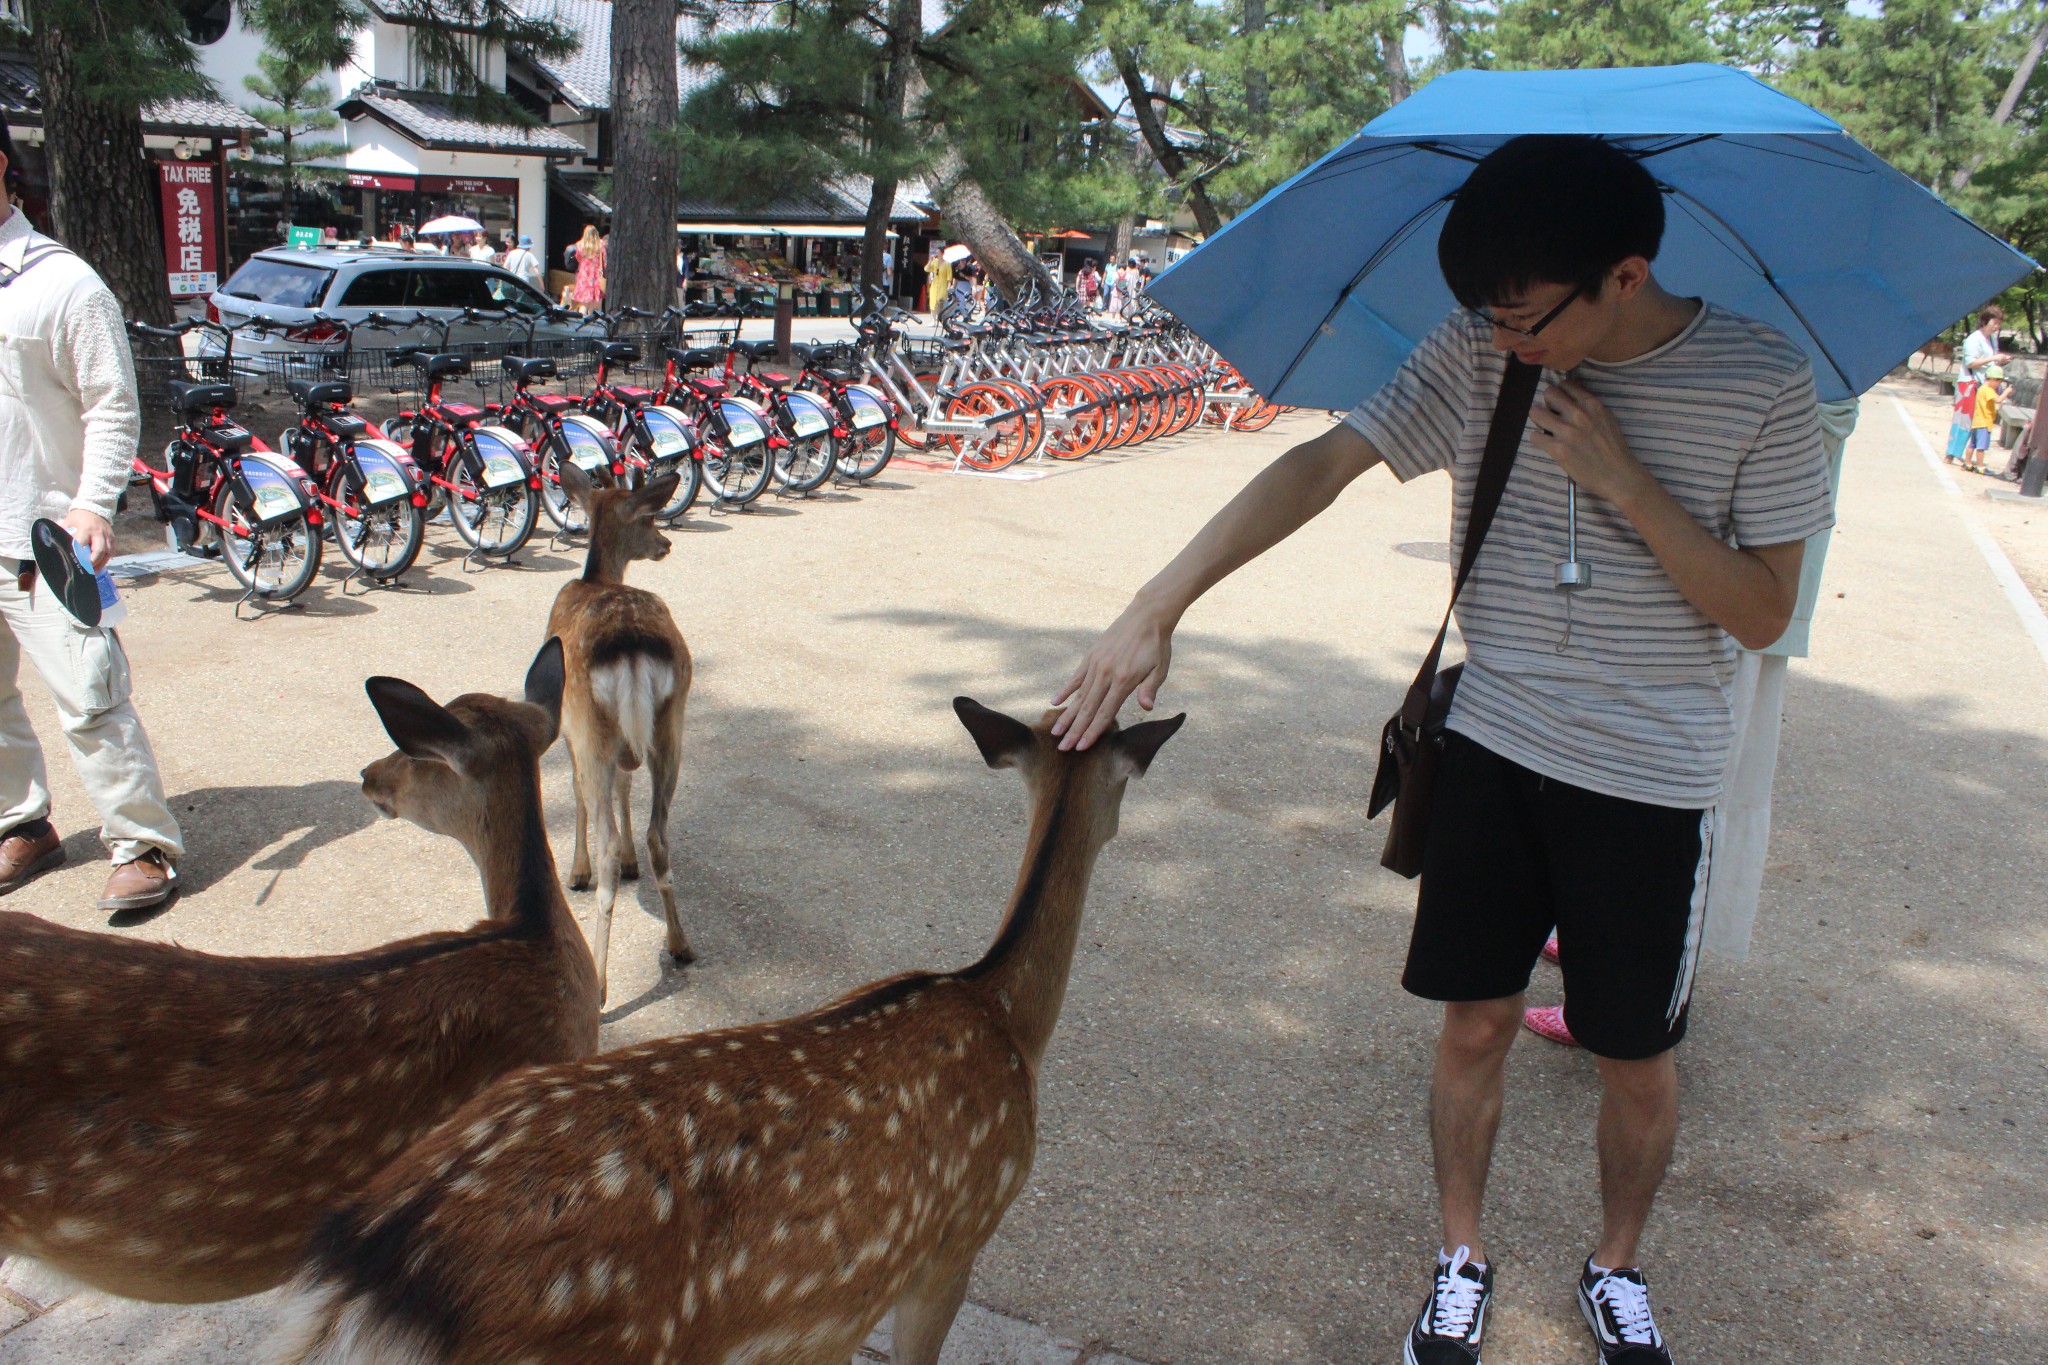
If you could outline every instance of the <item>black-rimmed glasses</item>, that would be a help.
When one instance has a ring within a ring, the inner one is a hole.
[[[1582,283],[1573,288],[1563,299],[1537,321],[1526,328],[1502,322],[1481,308],[1471,310],[1475,315],[1489,326],[1526,339],[1534,339],[1553,322],[1575,301],[1585,293],[1587,286]]]

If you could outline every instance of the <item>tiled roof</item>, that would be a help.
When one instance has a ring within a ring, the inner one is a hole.
[[[566,101],[588,111],[610,108],[610,44],[611,0],[526,0],[525,11],[530,18],[555,20],[580,38],[579,50],[564,57],[544,57],[531,53],[528,59],[558,85]],[[684,61],[678,53],[677,67],[679,94],[685,95],[709,82],[712,72]],[[690,15],[679,15],[677,25],[678,38],[695,37],[700,33],[700,20]]]
[[[397,129],[422,147],[433,149],[486,151],[516,154],[581,154],[585,149],[581,141],[553,127],[484,123],[454,112],[443,95],[367,85],[360,87],[337,107],[343,117],[352,119],[368,114]]]
[[[245,111],[222,100],[207,98],[184,98],[157,102],[144,107],[141,115],[146,129],[153,132],[187,132],[232,133],[247,130],[261,133],[263,125]],[[42,114],[39,77],[32,62],[24,56],[0,55],[0,116],[40,123]]]

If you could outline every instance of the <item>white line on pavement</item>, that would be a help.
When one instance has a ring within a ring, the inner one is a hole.
[[[2044,660],[2048,663],[2048,617],[2020,577],[2009,559],[1964,503],[1962,490],[1923,432],[1897,397],[1892,395],[1890,400],[1904,426],[1926,461],[1948,493],[1957,499],[1965,527],[2019,616],[2022,624]]]

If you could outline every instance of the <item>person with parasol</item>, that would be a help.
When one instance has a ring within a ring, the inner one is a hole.
[[[1276,401],[1352,411],[1341,424],[1283,454],[1218,513],[1102,634],[1055,698],[1062,747],[1089,747],[1131,695],[1150,710],[1167,675],[1174,629],[1208,588],[1303,525],[1376,465],[1403,481],[1442,469],[1453,477],[1454,606],[1467,656],[1459,673],[1436,674],[1442,633],[1388,734],[1374,809],[1399,792],[1385,862],[1422,883],[1402,985],[1440,1007],[1430,1128],[1443,1239],[1427,1297],[1402,1346],[1405,1365],[1477,1365],[1495,1279],[1480,1221],[1510,1046],[1523,1020],[1523,993],[1547,936],[1557,930],[1570,1032],[1597,1057],[1604,1091],[1597,1130],[1603,1211],[1598,1243],[1577,1262],[1576,1296],[1604,1362],[1665,1365],[1673,1358],[1653,1315],[1638,1248],[1673,1148],[1679,1114],[1675,1048],[1686,1034],[1715,849],[1715,814],[1734,745],[1737,650],[1771,646],[1800,608],[1805,541],[1833,524],[1819,398],[1851,398],[1954,316],[2031,265],[1846,138],[1837,124],[1735,71],[1684,67],[1443,76],[1233,222],[1159,280],[1152,292]]]

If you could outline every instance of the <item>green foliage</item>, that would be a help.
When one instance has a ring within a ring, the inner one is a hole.
[[[1498,67],[1551,69],[1655,65],[1715,60],[1717,53],[1706,35],[1714,0],[1504,0],[1491,33],[1491,64]]]
[[[46,26],[63,34],[72,49],[84,96],[95,103],[135,109],[153,101],[211,94],[211,83],[200,73],[185,16],[175,0],[31,0],[26,13],[31,26]]]
[[[281,168],[285,222],[294,220],[299,186],[312,182],[334,182],[345,178],[346,172],[304,164],[314,160],[340,158],[346,151],[345,143],[316,137],[339,126],[339,118],[330,111],[332,91],[317,78],[322,65],[308,65],[305,60],[270,51],[258,55],[259,74],[244,77],[245,88],[264,103],[247,111],[268,129],[268,135],[255,141],[252,150],[257,160]]]

